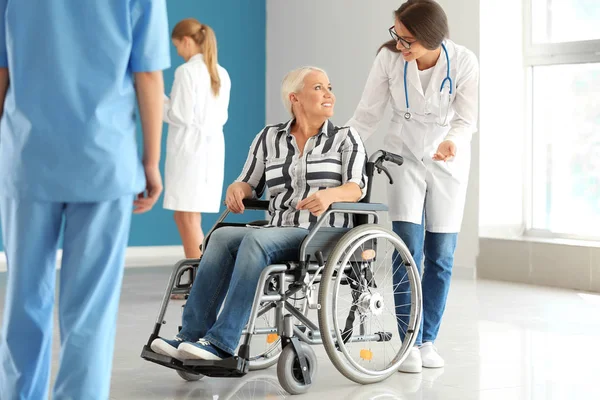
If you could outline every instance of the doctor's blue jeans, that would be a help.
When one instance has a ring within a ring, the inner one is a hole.
[[[436,233],[425,231],[423,224],[416,224],[408,222],[393,221],[393,230],[406,244],[419,270],[421,277],[423,305],[421,324],[415,344],[420,345],[426,342],[435,342],[439,331],[445,307],[450,284],[458,233]],[[398,268],[400,261],[395,253],[394,258],[396,262],[394,266],[394,284],[396,288],[395,301],[398,318],[398,325],[401,338],[408,324],[411,300],[410,295],[410,287],[405,275],[405,271],[403,267]],[[422,271],[423,257],[425,257],[424,266],[424,271]]]
[[[60,361],[52,396],[53,400],[108,400],[109,394],[117,315],[125,255],[132,211],[133,194],[115,200],[96,203],[69,203],[37,202],[26,199],[16,199],[0,196],[0,216],[4,249],[7,257],[6,296],[0,335],[0,400],[40,400],[48,398],[50,376],[56,279],[56,257],[61,231],[63,239],[58,310],[61,346]]]
[[[305,229],[292,227],[251,228],[245,227],[226,227],[217,228],[209,238],[209,242],[198,267],[198,271],[187,302],[184,308],[182,320],[182,328],[177,336],[185,341],[194,342],[202,337],[224,352],[234,355],[241,338],[241,334],[248,321],[261,273],[269,265],[298,259],[300,245],[309,232]],[[224,301],[221,313],[216,317]]]

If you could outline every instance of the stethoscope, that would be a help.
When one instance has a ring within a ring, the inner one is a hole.
[[[442,82],[440,89],[440,96],[439,113],[440,121],[438,121],[438,125],[443,126],[447,126],[447,118],[450,106],[450,102],[453,91],[453,82],[450,76],[450,62],[448,52],[443,42],[441,45],[445,54],[447,62],[447,73],[446,77]],[[407,80],[407,76],[408,62],[405,61],[404,68],[404,86],[406,106],[406,111],[404,115],[405,120],[409,121],[412,117],[412,113],[410,112],[408,95]],[[447,81],[449,83],[448,106],[446,110],[444,117],[442,121],[442,104],[443,88]]]

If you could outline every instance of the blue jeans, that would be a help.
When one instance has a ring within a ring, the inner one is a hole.
[[[194,284],[183,312],[182,329],[177,336],[186,341],[194,342],[201,338],[207,340],[214,346],[227,353],[233,355],[239,343],[242,332],[248,321],[260,276],[264,268],[271,264],[298,260],[300,245],[309,232],[305,229],[288,227],[274,228],[220,227],[212,233],[207,247],[202,257]],[[229,294],[218,318],[217,314],[227,294]]]
[[[421,324],[415,345],[420,345],[425,342],[434,342],[437,337],[445,307],[451,279],[451,275],[458,233],[435,233],[424,230],[424,225],[398,221],[393,221],[393,230],[404,242],[412,255],[422,277],[423,312]],[[394,253],[394,260],[397,260],[394,266],[394,284],[397,288],[395,296],[396,312],[399,320],[398,325],[402,339],[408,323],[410,311],[410,287],[403,268],[397,268],[400,262],[399,258]],[[424,272],[421,274],[422,268],[423,255],[425,255]]]

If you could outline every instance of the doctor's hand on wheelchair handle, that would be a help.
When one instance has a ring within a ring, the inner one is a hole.
[[[454,142],[450,140],[445,140],[439,145],[436,153],[432,157],[434,161],[445,161],[443,162],[449,161],[455,156],[456,152],[456,146]]]

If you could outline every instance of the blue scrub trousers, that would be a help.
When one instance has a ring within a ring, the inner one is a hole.
[[[0,215],[4,246],[8,266],[5,309],[0,338],[0,400],[39,400],[47,398],[49,390],[56,274],[56,255],[62,223],[64,218],[63,247],[58,305],[61,343],[60,364],[52,396],[54,400],[107,400],[109,395],[115,332],[125,253],[130,229],[133,196],[129,195],[113,201],[93,203],[52,203],[0,197]]]

